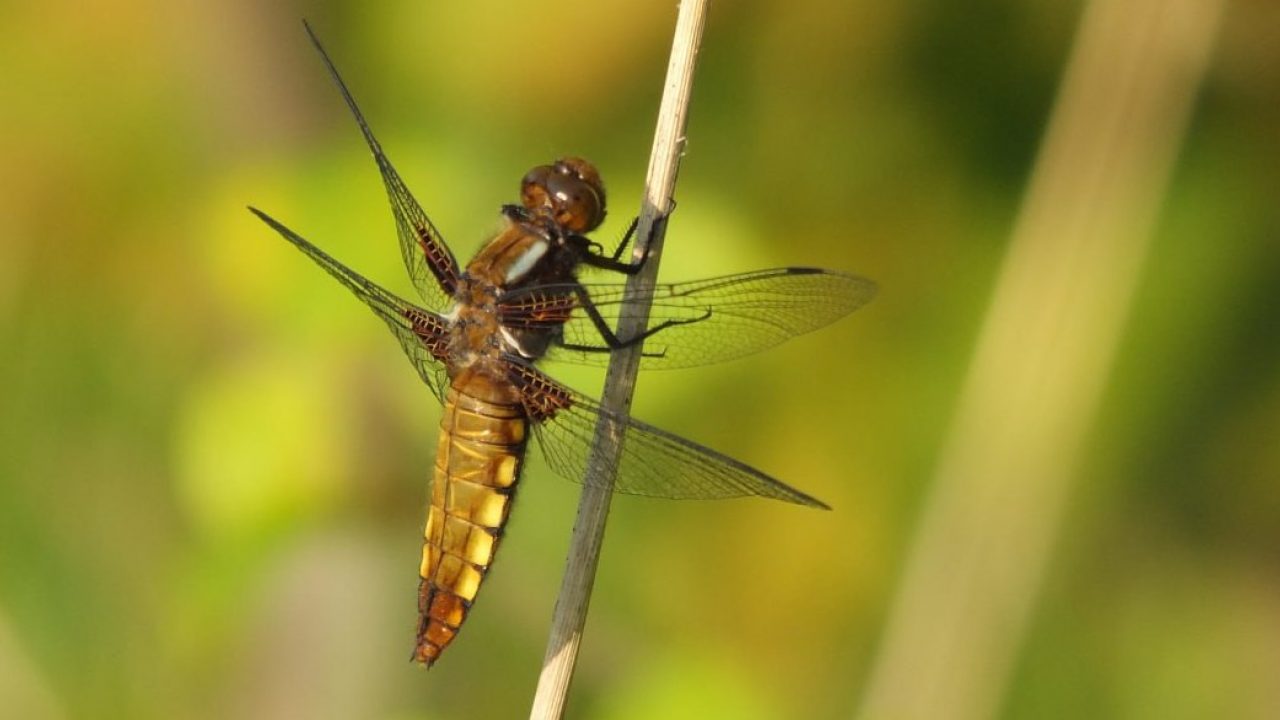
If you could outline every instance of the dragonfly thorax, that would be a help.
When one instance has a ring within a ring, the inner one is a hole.
[[[455,303],[444,317],[448,322],[448,349],[449,363],[454,371],[471,367],[481,361],[497,361],[502,351],[499,340],[500,335],[496,305],[497,301],[497,288],[490,283],[479,280],[465,274],[461,279],[455,298]]]

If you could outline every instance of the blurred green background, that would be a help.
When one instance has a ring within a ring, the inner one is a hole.
[[[533,462],[499,560],[460,639],[430,673],[410,664],[420,533],[439,410],[379,321],[243,208],[257,204],[357,270],[410,297],[378,174],[298,20],[309,17],[409,185],[461,257],[493,232],[525,169],[566,153],[594,159],[609,185],[613,213],[599,237],[619,237],[639,200],[675,4],[639,2],[305,4],[133,2],[0,5],[0,655],[0,716],[31,718],[441,718],[524,717],[536,682],[578,491]],[[777,2],[718,2],[710,15],[662,277],[675,280],[791,263],[853,270],[881,282],[881,297],[847,321],[763,355],[713,368],[645,375],[635,414],[761,467],[834,505],[828,514],[765,502],[680,503],[624,498],[615,502],[570,711],[572,717],[836,718],[854,713],[1081,9],[1058,2]],[[1156,230],[1151,255],[1048,576],[1001,713],[1007,717],[1264,717],[1280,708],[1280,125],[1280,11],[1270,0],[1231,3]],[[597,395],[601,374],[553,367],[556,376]]]

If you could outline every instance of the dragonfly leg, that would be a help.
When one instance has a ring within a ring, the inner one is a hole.
[[[624,244],[620,244],[619,250],[615,253],[615,257],[607,256],[602,253],[588,252],[582,256],[582,262],[589,266],[628,275],[635,275],[643,268],[649,257],[649,251],[647,246],[640,258],[629,262],[619,260],[616,256],[620,256]],[[602,247],[597,243],[589,243],[596,247]],[[624,243],[630,242],[624,238]]]
[[[713,311],[709,307],[698,317],[680,319],[670,318],[648,328],[638,335],[625,339],[619,338],[599,312],[586,289],[580,285],[576,285],[574,289],[578,304],[586,314],[606,345],[598,346],[561,343],[563,348],[591,352],[610,352],[633,346],[670,327],[700,322],[711,317]],[[644,354],[650,357],[661,357],[664,353]]]
[[[631,221],[628,228],[611,257],[615,261],[619,261],[626,248],[633,239],[638,223],[639,217],[635,216]],[[647,259],[647,255],[644,259]]]
[[[639,272],[647,262],[650,252],[650,247],[647,242],[640,258],[628,262],[621,259],[626,249],[633,239],[638,225],[639,217],[634,217],[625,234],[612,254],[608,256],[604,255],[602,247],[596,243],[590,243],[594,246],[601,248],[600,252],[590,252],[584,255],[583,262],[590,266],[617,272],[628,275],[633,275]],[[665,224],[675,209],[675,200],[671,199],[671,209],[656,220],[655,228],[660,224]]]
[[[559,347],[570,350],[588,353],[610,353],[615,350],[607,346],[600,346],[572,343],[560,343]],[[661,358],[666,356],[666,349],[656,351],[642,351],[641,356],[645,358]]]

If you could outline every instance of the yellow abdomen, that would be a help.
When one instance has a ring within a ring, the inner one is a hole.
[[[526,416],[508,388],[481,375],[467,375],[454,381],[445,398],[420,570],[419,623],[414,660],[431,665],[455,637],[468,612],[491,563],[508,516],[526,445]]]

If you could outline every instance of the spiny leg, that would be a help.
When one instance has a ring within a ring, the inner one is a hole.
[[[638,335],[624,339],[617,336],[591,300],[589,292],[581,284],[576,284],[573,289],[579,304],[606,345],[602,346],[568,343],[562,343],[561,346],[567,349],[589,352],[611,352],[636,345],[648,338],[670,327],[700,322],[711,317],[713,309],[707,308],[701,316],[682,319],[670,318],[648,328]],[[664,352],[643,354],[648,357],[662,357]]]

